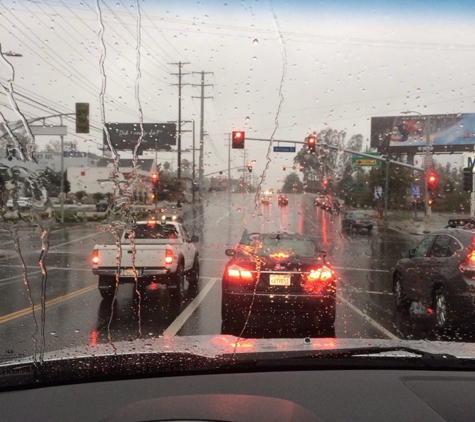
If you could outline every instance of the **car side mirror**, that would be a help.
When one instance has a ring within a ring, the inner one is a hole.
[[[225,253],[226,255],[231,257],[234,256],[235,252],[235,250],[233,249],[226,249]]]
[[[192,235],[191,238],[191,242],[194,243],[199,242],[199,237],[195,235]]]
[[[410,249],[412,250],[405,250],[401,253],[401,257],[404,258],[410,258],[414,255],[415,249]]]
[[[322,257],[322,258],[326,258],[327,254],[326,251],[319,251],[319,252]]]

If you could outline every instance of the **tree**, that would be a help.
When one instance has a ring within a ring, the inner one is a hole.
[[[331,189],[331,184],[335,181],[342,180],[342,166],[343,154],[341,150],[344,146],[344,140],[347,132],[334,130],[329,128],[324,130],[317,134],[317,144],[326,144],[337,148],[335,149],[317,145],[316,153],[310,153],[307,149],[306,145],[298,152],[294,159],[294,163],[303,167],[304,179],[308,187],[307,189],[312,191],[320,189],[323,189],[322,182],[327,181],[327,188]]]
[[[282,188],[282,192],[285,193],[291,193],[295,192],[298,193],[302,193],[303,191],[304,186],[302,182],[300,181],[299,176],[295,173],[290,173],[285,179]]]
[[[448,163],[444,166],[435,162],[433,169],[437,175],[438,181],[436,190],[434,193],[435,202],[432,206],[433,211],[452,212],[458,213],[463,212],[467,212],[470,208],[470,193],[463,191],[462,186],[463,185],[462,181],[463,177],[461,169],[454,168]]]
[[[38,174],[38,178],[50,196],[58,196],[60,192],[61,180],[61,173],[53,171],[51,168],[47,167]],[[66,179],[66,173],[65,175],[65,181]]]

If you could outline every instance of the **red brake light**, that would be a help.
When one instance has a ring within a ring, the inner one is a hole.
[[[99,262],[98,250],[93,250],[93,256],[92,260],[93,264],[98,264]]]
[[[475,271],[475,251],[471,251],[467,256],[460,266],[461,271]]]
[[[314,269],[310,270],[310,272],[307,277],[309,280],[316,281],[316,280],[325,281],[332,279],[334,275],[333,271],[329,268],[324,266],[323,267],[316,269]]]
[[[269,255],[273,258],[280,259],[284,259],[289,258],[289,254],[288,254],[284,252],[277,252],[271,255]]]
[[[334,272],[329,268],[325,266],[320,267],[322,268],[311,269],[309,273],[304,277],[305,281],[303,285],[304,290],[309,293],[321,294],[327,285],[328,281],[334,280]]]
[[[166,250],[165,263],[168,264],[174,263],[173,262],[173,251],[169,249]]]
[[[236,265],[235,265],[228,267],[226,271],[228,278],[232,280],[244,280],[249,281],[254,279],[253,273],[248,269],[240,267]]]

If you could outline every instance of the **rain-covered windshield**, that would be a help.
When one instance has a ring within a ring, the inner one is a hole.
[[[274,1],[4,0],[1,5],[0,91],[0,359],[28,356],[41,363],[47,352],[104,345],[143,339],[153,349],[156,339],[208,335],[244,338],[314,337],[358,340],[381,339],[421,341],[474,342],[473,318],[475,314],[473,228],[474,203],[473,182],[475,119],[472,63],[475,9],[474,1]],[[253,252],[249,263],[239,261],[236,251],[244,233],[264,235],[259,254],[282,259],[262,259]],[[141,242],[137,240],[177,236],[177,242]],[[171,224],[137,224],[162,217]],[[457,220],[458,229],[445,229],[449,219]],[[301,238],[277,238],[285,233],[297,233]]]

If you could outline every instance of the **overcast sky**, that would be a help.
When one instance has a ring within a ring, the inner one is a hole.
[[[103,37],[106,47],[104,70],[106,81],[104,104],[106,122],[139,122],[137,90],[146,123],[177,121],[178,115],[177,62],[183,62],[182,119],[195,120],[198,140],[200,108],[199,72],[206,71],[205,108],[205,173],[227,168],[227,147],[229,132],[244,129],[248,138],[269,138],[302,141],[308,133],[328,128],[347,131],[347,139],[356,134],[370,138],[370,117],[396,115],[405,109],[427,114],[475,112],[474,43],[475,1],[397,1],[397,8],[388,1],[335,2],[310,0],[301,2],[261,1],[140,1],[140,9],[135,2],[119,0],[100,2],[101,18],[96,2],[65,0],[43,1],[4,1],[0,4],[2,33],[0,40],[3,52],[21,53],[23,57],[8,57],[16,72],[14,86],[20,108],[27,118],[73,112],[75,102],[90,102],[92,134],[79,137],[70,123],[67,140],[79,140],[79,148],[99,153],[97,147],[102,144],[100,103],[102,86],[100,22],[104,25]],[[287,174],[282,171],[282,164],[292,165],[293,154],[273,154],[266,184],[270,186]],[[255,160],[255,174],[261,174],[265,165],[266,144],[247,141],[248,160]],[[9,101],[2,91],[0,98],[0,109],[8,120],[17,120],[17,115],[9,109]],[[140,79],[137,65],[138,9],[140,14]],[[3,84],[10,76],[9,69],[0,63],[0,76]],[[242,151],[232,151],[233,166],[242,164]],[[191,147],[191,132],[183,133],[183,147]],[[175,154],[159,153],[159,160],[168,161],[175,159]],[[48,140],[38,137],[36,142],[41,146]],[[191,160],[191,153],[182,156]],[[190,123],[182,129],[192,129]]]

